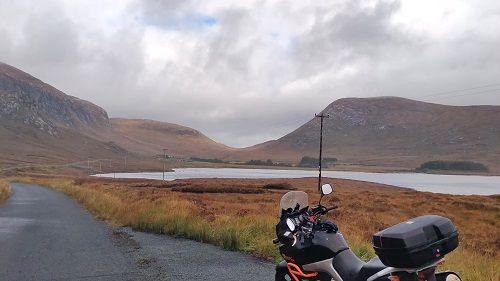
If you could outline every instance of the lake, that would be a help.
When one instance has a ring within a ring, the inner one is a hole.
[[[420,191],[426,191],[438,193],[470,195],[487,195],[500,194],[500,176],[445,175],[426,174],[416,173],[378,173],[356,172],[330,171],[323,171],[323,176],[326,177],[346,179],[366,181],[391,185],[407,188],[411,188]],[[165,179],[168,180],[198,178],[250,178],[255,179],[278,178],[291,178],[314,177],[318,175],[318,171],[306,170],[285,170],[263,169],[209,168],[178,168],[171,172],[165,173]],[[98,174],[94,176],[106,177],[129,178],[162,179],[162,172],[143,172],[139,173],[122,173]]]

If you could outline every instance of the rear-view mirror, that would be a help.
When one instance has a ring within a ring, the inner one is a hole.
[[[321,189],[322,195],[327,195],[332,193],[333,191],[333,189],[331,185],[329,184],[326,184],[322,185]]]

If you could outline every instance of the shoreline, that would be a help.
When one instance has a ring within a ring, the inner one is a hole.
[[[462,195],[482,195],[487,196],[500,194],[498,188],[500,185],[500,177],[494,176],[489,177],[476,175],[449,175],[418,173],[384,173],[335,171],[327,170],[323,172],[323,178],[342,179],[360,181],[381,184],[420,191],[445,194]],[[173,180],[192,179],[215,179],[219,178],[236,179],[284,179],[313,178],[317,177],[317,171],[313,170],[293,170],[228,168],[174,168],[175,172],[165,173],[165,180],[169,181]],[[162,172],[139,172],[137,173],[119,173],[97,174],[92,175],[93,177],[118,178],[130,178],[143,179],[162,180],[163,176]]]

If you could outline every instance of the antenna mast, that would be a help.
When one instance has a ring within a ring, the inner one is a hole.
[[[319,170],[318,187],[318,191],[321,190],[321,186],[322,168],[322,154],[323,126],[323,122],[324,118],[329,118],[330,116],[331,115],[326,115],[323,113],[319,113],[321,114],[315,114],[316,119],[317,118],[320,118],[320,141],[319,160]]]

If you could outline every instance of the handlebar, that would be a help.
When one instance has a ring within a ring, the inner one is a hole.
[[[282,227],[286,227],[288,229],[286,232],[283,228],[283,232],[281,235],[288,233],[284,238],[290,239],[294,236],[296,240],[296,233],[303,233],[303,238],[306,237],[306,238],[315,231],[319,229],[330,232],[331,231],[337,231],[338,229],[336,225],[332,222],[324,222],[320,220],[320,216],[328,213],[328,212],[338,208],[338,205],[335,204],[327,209],[325,206],[319,205],[305,212],[295,213],[289,214],[292,215],[288,217],[295,226],[295,230],[290,232],[289,229],[284,222]],[[275,245],[281,242],[279,238],[272,240]],[[318,229],[317,226],[321,226]],[[277,234],[278,238],[280,234]],[[286,221],[284,219],[282,222]]]
[[[335,204],[331,207],[326,209],[325,213],[326,211],[326,213],[330,211],[338,208],[338,205]]]
[[[323,215],[327,213],[332,210],[337,209],[338,207],[335,203],[332,207],[328,208],[327,208],[323,206],[318,206],[315,208],[310,211],[312,211],[312,215]]]

